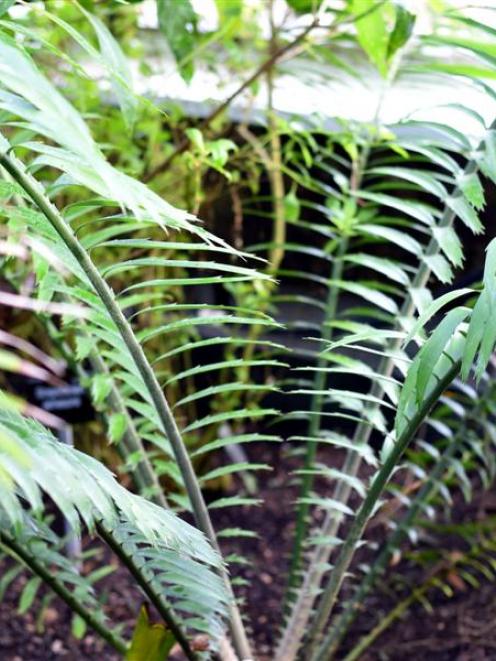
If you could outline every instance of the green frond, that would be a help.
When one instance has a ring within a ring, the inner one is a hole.
[[[24,417],[6,405],[3,393],[0,411],[0,423],[3,435],[10,440],[11,456],[2,454],[2,469],[10,479],[12,497],[18,502],[14,509],[4,512],[14,526],[22,522],[21,496],[35,513],[42,510],[42,492],[49,494],[64,516],[75,530],[80,530],[80,520],[92,531],[96,522],[101,520],[110,526],[118,521],[119,512],[128,513],[130,521],[151,543],[160,542],[178,548],[184,543],[188,544],[191,557],[218,567],[220,559],[196,529],[181,521],[177,516],[154,505],[132,494],[119,485],[109,471],[96,460],[78,451],[57,442],[53,435],[37,421]]]
[[[198,530],[181,520],[171,512],[129,492],[117,483],[111,473],[96,460],[56,441],[52,435],[38,423],[6,409],[2,404],[0,411],[0,427],[2,434],[12,442],[0,456],[2,476],[1,507],[2,517],[8,519],[16,541],[18,533],[22,536],[26,524],[23,503],[27,502],[34,513],[43,512],[42,494],[47,493],[74,530],[80,530],[81,520],[91,533],[102,526],[124,555],[134,565],[160,601],[178,617],[178,612],[185,627],[205,631],[209,631],[220,637],[230,598],[217,571],[222,562],[218,554]]]
[[[2,32],[0,36],[0,58],[2,69],[2,87],[7,90],[0,93],[0,108],[20,118],[32,129],[59,147],[32,142],[26,146],[38,153],[37,164],[49,165],[66,173],[78,184],[126,209],[130,209],[139,218],[148,218],[165,227],[186,229],[208,239],[208,233],[193,224],[195,220],[190,214],[176,209],[160,198],[139,182],[118,171],[110,165],[93,139],[86,125],[74,108],[39,71],[27,52]]]
[[[326,575],[333,577],[337,570],[328,571],[331,548],[312,552],[307,567],[308,575],[300,589],[295,573],[300,564],[302,539],[311,537],[305,531],[309,504],[322,505],[320,494],[312,494],[316,440],[322,437],[329,422],[349,421],[356,423],[346,440],[349,450],[340,472],[346,478],[335,476],[333,492],[325,501],[338,503],[334,516],[328,506],[324,525],[316,531],[317,538],[336,538],[353,489],[349,478],[356,478],[363,458],[353,447],[367,445],[372,434],[382,439],[381,462],[386,461],[396,442],[397,434],[406,427],[418,408],[435,386],[431,378],[433,365],[440,357],[451,334],[468,312],[456,310],[421,350],[420,358],[410,365],[410,358],[401,348],[407,336],[423,344],[422,328],[449,300],[434,303],[429,288],[429,279],[448,284],[463,261],[462,246],[455,226],[459,221],[475,234],[483,230],[478,214],[485,204],[477,170],[491,148],[486,147],[487,136],[492,134],[474,104],[469,101],[463,106],[452,108],[479,125],[472,136],[448,124],[414,118],[387,129],[395,132],[390,143],[382,143],[378,135],[382,129],[379,109],[376,125],[361,135],[365,148],[356,137],[347,158],[326,162],[326,156],[320,156],[320,164],[341,193],[327,201],[327,213],[322,209],[322,224],[329,223],[338,236],[327,246],[331,260],[328,281],[318,283],[329,291],[339,290],[337,298],[324,313],[323,349],[309,369],[315,375],[312,385],[299,391],[314,394],[307,414],[309,433],[300,440],[307,440],[307,460],[301,479],[304,506],[300,506],[288,600],[293,604],[278,652],[278,660],[295,653],[295,638],[304,635],[305,621],[311,617],[311,606]],[[329,366],[335,359],[358,359],[368,365],[377,354],[380,358],[371,371],[363,368],[352,392],[347,384],[337,388]],[[481,339],[472,334],[474,345],[481,353],[481,371],[487,362],[491,336],[474,320],[473,328],[486,337],[487,345],[482,348]],[[399,66],[398,86],[414,74],[407,51]],[[398,402],[396,437],[391,427],[391,421],[380,413]],[[417,60],[425,59],[427,72],[433,57],[416,53]],[[408,377],[398,400],[398,386],[402,386],[408,367]],[[453,158],[454,154],[467,160],[465,166]],[[332,269],[342,270],[339,279],[332,273]],[[296,415],[302,420],[306,413],[299,411]],[[466,365],[473,362],[467,351]],[[306,195],[299,181],[301,198]],[[345,246],[341,254],[337,252],[339,245]],[[360,298],[359,306],[350,296]],[[381,258],[373,259],[379,249]],[[465,290],[454,296],[469,294]],[[478,306],[482,309],[484,296]]]

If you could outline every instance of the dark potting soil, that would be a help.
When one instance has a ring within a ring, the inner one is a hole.
[[[260,661],[271,661],[280,621],[288,554],[292,539],[295,490],[291,482],[291,473],[297,462],[294,458],[284,456],[279,445],[262,445],[249,451],[253,460],[275,466],[274,472],[259,475],[260,496],[264,501],[264,506],[214,511],[214,521],[217,528],[238,527],[254,530],[258,537],[238,540],[223,539],[223,549],[226,554],[235,553],[245,556],[245,563],[232,565],[231,576],[245,579],[248,583],[237,588],[250,622],[252,638]],[[483,661],[496,660],[496,592],[492,583],[484,579],[476,590],[461,580],[451,599],[436,591],[431,598],[432,612],[428,612],[420,605],[415,606],[383,633],[362,657],[362,661]],[[89,629],[80,641],[71,635],[71,614],[63,603],[55,598],[45,610],[42,624],[36,620],[42,595],[24,615],[17,614],[19,596],[27,578],[19,577],[8,589],[0,606],[0,661],[47,661],[65,659],[72,661],[100,659],[117,661],[120,657]],[[111,620],[125,624],[124,634],[129,636],[143,598],[121,566],[98,583],[108,594],[106,610]],[[369,596],[342,649],[349,649],[396,605],[387,592],[383,591]],[[471,521],[496,514],[496,498],[494,494],[480,492],[468,507],[462,501],[456,503],[458,520]],[[394,568],[414,585],[417,570],[403,562]],[[0,563],[0,578],[10,565],[8,560]],[[443,540],[443,547],[450,553],[449,540]],[[373,532],[380,540],[381,530],[377,529]]]

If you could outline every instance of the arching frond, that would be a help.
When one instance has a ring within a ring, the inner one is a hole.
[[[11,523],[5,534],[19,544],[30,531],[26,529],[23,503],[27,502],[34,513],[43,511],[43,493],[48,495],[74,530],[79,530],[82,521],[90,533],[102,528],[102,534],[136,570],[142,583],[147,585],[169,614],[171,622],[179,621],[185,628],[210,632],[214,646],[221,635],[230,597],[216,571],[221,565],[221,559],[201,533],[172,513],[129,492],[117,483],[111,473],[96,460],[56,441],[50,433],[37,422],[23,417],[8,407],[3,399],[0,411],[2,489],[0,503],[3,518]]]
[[[395,442],[388,407],[396,408],[399,393],[410,358],[400,347],[419,316],[429,309],[433,298],[429,282],[450,283],[463,257],[456,224],[461,223],[476,235],[483,229],[478,215],[485,204],[478,173],[490,152],[486,147],[494,131],[468,102],[462,111],[474,119],[473,134],[420,117],[383,129],[380,106],[373,126],[352,125],[356,134],[336,135],[347,153],[336,158],[322,149],[319,159],[323,170],[333,179],[333,197],[327,200],[327,210],[320,209],[333,233],[326,247],[331,259],[328,284],[328,307],[324,310],[321,340],[328,349],[316,354],[312,386],[300,392],[314,392],[308,414],[307,458],[301,482],[301,497],[287,601],[294,601],[278,651],[279,659],[294,656],[319,592],[319,587],[326,574],[332,584],[336,570],[329,567],[332,552],[343,548],[338,535],[343,520],[351,514],[348,504],[365,455],[361,450],[373,438],[382,446],[381,458],[384,462]],[[325,524],[316,529],[317,540],[325,540],[310,551],[308,564],[302,562],[311,506],[323,507],[322,495],[312,492],[315,474],[328,479],[327,466],[315,465],[319,442],[327,436],[326,425],[350,422],[345,428],[350,451],[334,477],[334,490],[325,499]],[[432,370],[431,353],[425,353],[419,382],[411,369],[399,400],[396,435],[400,432],[402,406],[424,401],[425,387]],[[382,90],[386,98],[396,84],[400,90],[412,73],[410,54],[407,48]],[[353,389],[346,383],[337,389],[330,364],[342,365],[358,360]],[[443,323],[433,341],[443,348],[451,333],[467,313],[458,309]],[[424,58],[425,68],[438,54],[416,49],[411,58]],[[481,347],[473,329],[474,345],[482,349],[481,365],[487,361],[491,337],[487,333],[485,350]],[[310,638],[324,625],[321,605]],[[413,400],[404,399],[413,381],[418,389]],[[478,86],[476,73],[468,84]],[[404,428],[411,419],[411,410],[405,417]],[[478,304],[482,314],[485,293]],[[306,567],[303,579],[299,575],[302,565]],[[327,284],[322,282],[320,300]],[[482,133],[484,138],[474,150]],[[410,163],[405,157],[416,156]],[[465,365],[473,364],[469,356]]]

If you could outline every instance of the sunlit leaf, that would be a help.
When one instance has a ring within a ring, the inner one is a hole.
[[[148,608],[146,604],[141,606],[139,615],[134,630],[131,642],[130,647],[125,657],[126,661],[164,661],[167,657],[175,642],[174,636],[163,623],[151,623]]]

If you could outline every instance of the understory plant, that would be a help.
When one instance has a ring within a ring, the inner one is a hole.
[[[268,3],[270,42],[266,61],[239,86],[240,93],[263,77],[267,87],[266,130],[240,123],[241,144],[209,131],[229,104],[213,111],[201,125],[187,128],[161,161],[138,168],[140,179],[124,172],[93,136],[99,120],[86,119],[67,98],[81,67],[65,40],[102,66],[126,124],[132,125],[141,110],[165,121],[151,103],[134,95],[127,60],[96,6],[39,8],[41,30],[3,14],[0,24],[0,163],[1,271],[8,288],[0,293],[3,308],[31,311],[36,321],[28,340],[9,326],[0,332],[4,392],[0,401],[0,545],[15,562],[0,580],[1,595],[24,567],[32,573],[21,597],[20,612],[30,608],[41,585],[62,599],[74,611],[73,632],[81,636],[88,625],[127,659],[164,659],[179,647],[186,658],[256,659],[234,569],[241,555],[222,556],[222,540],[254,535],[237,522],[236,508],[258,505],[256,474],[271,467],[248,459],[247,444],[277,443],[297,458],[295,528],[275,658],[279,661],[336,659],[361,603],[379,583],[393,555],[401,552],[407,536],[414,544],[425,521],[461,486],[466,499],[476,478],[489,487],[495,473],[491,362],[496,338],[496,242],[485,239],[484,265],[464,288],[451,286],[463,265],[465,249],[461,236],[483,235],[484,183],[496,181],[495,93],[489,83],[496,77],[495,30],[466,13],[449,8],[429,14],[430,30],[417,30],[416,16],[399,3],[361,0],[333,4],[291,0],[287,13],[311,15],[296,37],[277,23],[273,2]],[[279,117],[275,109],[275,75],[298,67],[318,69],[325,80],[372,81],[374,105],[365,121],[344,118],[332,125],[312,116],[306,124]],[[55,386],[74,376],[90,391],[100,430],[120,458],[120,482],[96,455],[61,444],[54,436],[63,421],[18,397],[7,375],[15,373]],[[133,632],[109,620],[101,581],[111,569],[105,563],[89,573],[85,565],[93,546],[68,554],[68,540],[84,532],[87,540],[105,545],[129,572],[144,598],[136,606]],[[234,247],[199,221],[211,171],[230,192],[238,217],[267,219],[269,239],[247,246],[239,226]],[[389,122],[392,95],[412,84],[427,92],[437,85],[466,90],[467,101],[435,110],[462,117],[466,131],[426,117],[432,108]],[[208,38],[195,44],[198,20],[189,0],[174,15],[171,3],[158,0],[159,19],[183,77],[192,76],[192,62],[210,46]],[[159,195],[184,176],[185,212]],[[206,487],[233,476],[237,491],[213,497]],[[48,56],[57,58],[67,89],[50,82]],[[266,423],[290,422],[299,432],[281,440]],[[213,515],[221,508],[233,508],[230,528],[216,529]],[[356,658],[379,633],[376,629],[345,658]],[[232,54],[233,36],[210,36]],[[385,529],[380,549],[374,548],[373,525]],[[82,32],[65,19],[64,12],[78,12]],[[57,26],[57,44],[47,38],[46,21]],[[475,106],[483,97],[492,115],[489,120]],[[243,174],[253,172],[253,187],[243,185]],[[418,597],[418,589],[388,621]],[[277,391],[281,411],[270,405]],[[291,348],[291,332],[302,340]]]

